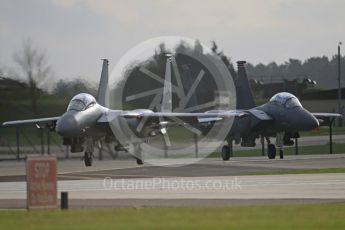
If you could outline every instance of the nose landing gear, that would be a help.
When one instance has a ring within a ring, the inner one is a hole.
[[[84,155],[84,162],[86,167],[88,167],[92,166],[93,160],[94,143],[94,141],[90,138],[86,140],[86,149]]]
[[[280,159],[283,159],[284,157],[283,147],[284,139],[284,133],[277,133],[276,136],[276,145],[279,149],[279,155]],[[269,159],[275,159],[276,155],[276,148],[274,144],[271,144],[270,140],[267,136],[266,138],[267,142],[268,154],[267,154]]]
[[[284,145],[284,132],[280,132],[276,134],[276,144],[279,149],[279,153],[280,159],[283,159],[284,157],[283,149]]]
[[[84,157],[84,162],[86,167],[88,167],[92,166],[93,159],[93,155],[92,152],[86,152],[85,150]]]

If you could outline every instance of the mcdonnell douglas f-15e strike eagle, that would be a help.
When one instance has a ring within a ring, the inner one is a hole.
[[[112,122],[115,126],[124,127],[123,122],[132,127],[136,135],[141,138],[151,137],[161,134],[166,135],[167,119],[179,120],[179,121],[193,124],[198,123],[198,119],[211,117],[213,119],[214,114],[200,113],[173,113],[163,108],[172,108],[167,102],[171,103],[171,99],[164,98],[164,95],[169,95],[168,87],[170,84],[164,85],[164,92],[162,100],[162,112],[157,113],[147,109],[139,109],[127,111],[123,110],[112,110],[108,108],[109,106],[108,71],[108,60],[104,58],[103,63],[101,77],[98,91],[97,100],[91,95],[86,93],[81,93],[73,97],[68,105],[67,110],[62,116],[34,119],[12,121],[4,122],[2,126],[9,126],[34,125],[38,127],[48,127],[50,130],[55,131],[63,138],[63,144],[71,146],[71,153],[83,152],[85,143],[84,162],[86,166],[91,166],[95,142],[106,136],[109,140],[115,140],[118,144],[115,148],[122,147],[118,138],[121,135],[119,130],[110,128]],[[139,125],[142,118],[146,120],[143,128],[137,131],[136,127]],[[140,153],[135,156],[138,164],[143,164]],[[171,65],[170,64],[167,59],[167,65]],[[171,88],[170,90],[170,98],[171,96]]]
[[[255,140],[261,136],[262,140],[267,139],[268,151],[267,155],[270,160],[276,158],[276,146],[279,147],[279,152],[280,158],[283,158],[283,145],[294,145],[292,138],[299,138],[299,131],[308,131],[327,124],[332,120],[342,117],[342,114],[332,113],[311,113],[302,107],[302,105],[295,95],[285,92],[281,92],[276,94],[265,104],[259,106],[255,106],[253,94],[248,79],[245,68],[245,61],[238,61],[238,76],[234,79],[236,90],[237,102],[236,109],[236,114],[241,113],[241,116],[234,116],[234,121],[226,139],[228,145],[224,145],[221,152],[223,160],[229,160],[232,153],[232,144],[233,140],[237,144],[241,143],[242,147],[255,147]],[[270,142],[270,137],[276,137],[276,141],[275,145]],[[219,111],[220,114],[228,112],[226,111]]]
[[[283,158],[283,145],[293,145],[291,138],[299,138],[298,132],[317,128],[326,119],[330,117],[341,117],[341,114],[327,113],[321,113],[313,114],[303,108],[298,99],[290,93],[282,92],[273,96],[268,103],[255,107],[253,98],[244,66],[244,62],[239,62],[238,78],[235,82],[237,98],[237,110],[214,110],[201,113],[179,113],[171,112],[171,105],[163,103],[171,103],[171,82],[164,85],[162,112],[156,112],[146,109],[139,109],[127,111],[123,110],[109,110],[108,81],[108,60],[104,60],[98,92],[97,101],[92,95],[84,93],[79,94],[72,98],[65,113],[61,116],[55,117],[4,122],[2,126],[17,126],[27,124],[43,125],[55,131],[63,137],[64,143],[71,146],[71,152],[83,152],[85,143],[84,161],[86,166],[91,166],[94,142],[105,136],[114,138],[121,145],[116,136],[117,132],[110,128],[110,123],[114,122],[123,123],[130,123],[134,127],[139,125],[142,119],[147,120],[140,132],[134,132],[139,137],[149,137],[161,134],[165,135],[168,122],[174,124],[178,120],[182,121],[179,125],[191,125],[206,133],[214,125],[222,125],[222,121],[230,117],[234,119],[232,126],[225,139],[229,144],[222,147],[222,160],[229,160],[231,154],[233,141],[247,147],[255,147],[255,141],[260,135],[268,140],[268,158],[273,159],[276,155],[276,146],[270,143],[269,137],[277,137],[276,145],[280,148],[280,157]],[[135,156],[138,164],[143,164],[140,154]]]

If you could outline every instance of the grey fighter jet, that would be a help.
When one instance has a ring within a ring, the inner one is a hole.
[[[193,113],[189,113],[194,117],[199,119],[185,120],[186,124],[195,126],[205,135],[215,126],[220,128],[226,125],[232,125],[225,137],[227,144],[222,147],[222,160],[228,160],[232,154],[232,143],[240,144],[244,147],[253,147],[256,145],[255,140],[260,137],[267,140],[268,154],[269,159],[274,159],[276,156],[276,145],[279,149],[279,154],[282,159],[284,155],[283,150],[283,145],[294,145],[292,138],[299,138],[299,132],[312,130],[326,123],[333,119],[342,117],[342,114],[332,113],[311,113],[304,108],[296,96],[286,92],[280,92],[273,96],[267,103],[260,106],[255,106],[252,90],[251,90],[244,65],[245,61],[238,61],[238,77],[234,80],[236,88],[237,102],[237,110],[214,110],[199,114]],[[157,116],[162,116],[158,113],[154,114],[146,114],[144,113],[139,116],[142,118],[151,119]],[[270,137],[276,137],[275,145],[271,143]],[[226,119],[234,119],[233,122],[225,123]],[[217,135],[223,139],[223,135]]]
[[[270,159],[276,158],[276,146],[279,147],[279,152],[280,158],[283,158],[283,145],[294,145],[292,138],[300,138],[299,132],[312,130],[328,123],[333,119],[342,117],[342,114],[332,113],[311,113],[304,108],[296,96],[286,92],[277,93],[266,103],[260,106],[255,106],[255,104],[252,91],[250,87],[245,68],[245,61],[238,61],[238,76],[235,81],[237,100],[237,111],[211,111],[208,113],[213,113],[218,120],[220,116],[225,118],[227,113],[240,114],[240,116],[234,116],[234,120],[231,128],[226,138],[227,144],[222,147],[222,160],[228,160],[232,154],[232,143],[240,144],[244,147],[254,147],[256,138],[262,137],[262,143],[265,137],[267,141],[268,154],[267,154]],[[205,133],[209,129],[208,124],[201,124],[200,127]],[[276,141],[275,145],[270,142],[270,137],[276,137]],[[223,125],[220,121],[213,125]]]
[[[157,135],[166,135],[166,130],[167,120],[177,120],[185,124],[190,123],[194,124],[202,122],[200,118],[214,117],[214,114],[200,113],[173,113],[168,109],[171,108],[171,98],[163,98],[167,91],[171,93],[171,89],[164,87],[164,92],[162,96],[162,112],[156,112],[146,109],[139,109],[128,111],[109,109],[109,101],[108,78],[108,60],[104,59],[102,69],[101,78],[98,91],[97,101],[92,95],[85,93],[81,93],[73,97],[70,102],[65,113],[61,116],[44,118],[3,122],[3,126],[11,126],[34,125],[38,127],[47,127],[52,131],[56,131],[63,139],[64,145],[69,145],[72,153],[84,151],[84,158],[85,166],[92,166],[92,157],[95,143],[103,138],[117,143],[115,150],[124,149],[123,142],[119,139],[128,138],[127,142],[132,142],[130,137],[133,133],[140,138],[153,137]],[[143,128],[137,129],[143,117],[148,117]],[[143,163],[140,155],[140,151],[138,151],[138,156],[135,157],[139,165]],[[131,134],[125,135],[120,134],[127,131]],[[122,127],[130,127],[132,130],[127,130]]]

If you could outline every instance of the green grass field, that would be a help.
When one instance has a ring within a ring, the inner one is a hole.
[[[26,229],[30,230],[45,229],[95,229],[99,230],[106,229],[213,229],[263,229],[267,230],[272,229],[312,229],[345,229],[345,204],[310,204],[308,205],[275,205],[253,206],[208,207],[172,208],[130,208],[108,209],[92,209],[61,211],[0,211],[0,227],[7,230],[16,229]]]
[[[269,172],[265,173],[267,172],[254,173],[250,174],[251,175],[266,175],[291,174],[311,174],[330,173],[345,173],[345,168],[325,168],[321,169],[292,169],[288,170],[284,169],[281,169],[281,171]]]
[[[325,154],[329,153],[329,144],[324,145],[306,146],[301,146],[298,148],[298,152],[300,155],[317,154]],[[261,156],[261,149],[250,149],[246,150],[240,150],[234,151],[233,156],[236,157],[257,156]],[[345,144],[340,144],[334,143],[333,146],[333,152],[334,154],[345,153]],[[284,154],[287,155],[295,155],[295,147],[285,147],[284,150]],[[210,153],[209,157],[220,157],[220,153],[219,152],[215,152],[211,154]],[[267,149],[264,150],[267,152]]]
[[[301,138],[303,138],[303,136],[312,136],[325,135],[329,135],[329,128],[327,127],[320,127],[319,129],[310,131],[300,132]],[[332,131],[333,135],[341,134],[345,134],[345,126],[340,127],[334,126],[333,128],[332,126]]]

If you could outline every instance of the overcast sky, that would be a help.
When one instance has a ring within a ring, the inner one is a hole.
[[[110,58],[110,69],[128,49],[147,39],[159,36],[170,35],[176,35],[199,39],[204,44],[209,45],[211,40],[215,40],[228,56],[235,60],[245,60],[255,64],[260,62],[265,63],[273,61],[281,63],[291,58],[295,58],[303,60],[309,57],[326,55],[330,57],[336,53],[338,41],[345,41],[345,0],[266,0],[258,1],[236,0],[92,0],[0,0],[0,67],[13,67],[13,52],[19,49],[24,39],[30,38],[36,47],[46,51],[56,77],[65,79],[79,76],[83,76],[92,81],[98,81],[101,67],[100,58]]]

